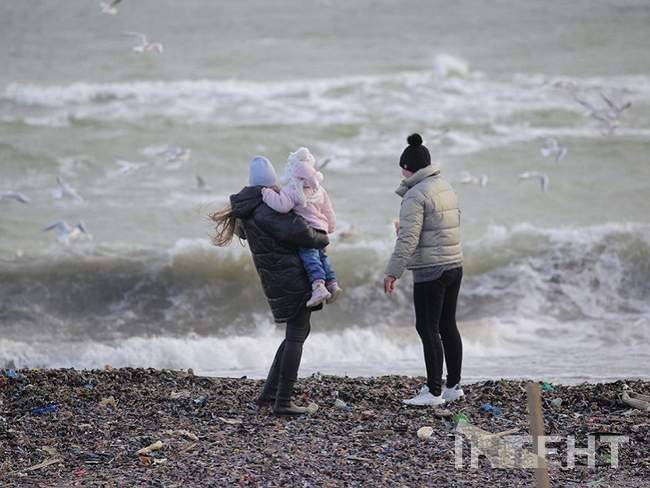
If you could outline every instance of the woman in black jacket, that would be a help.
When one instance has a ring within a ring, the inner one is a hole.
[[[305,304],[311,295],[311,286],[298,254],[298,247],[323,249],[329,242],[326,234],[315,231],[304,220],[293,213],[283,214],[276,212],[262,202],[261,188],[274,186],[276,181],[275,173],[269,161],[265,158],[257,157],[251,163],[250,185],[230,197],[230,205],[223,210],[210,216],[216,223],[217,234],[214,240],[216,245],[224,246],[229,244],[234,234],[248,241],[254,262],[276,323],[286,323],[286,336],[277,351],[262,392],[258,400],[259,404],[273,403],[273,412],[280,415],[299,415],[307,410],[292,403],[291,398],[301,359],[303,344],[309,333],[311,311],[322,308],[307,309]]]

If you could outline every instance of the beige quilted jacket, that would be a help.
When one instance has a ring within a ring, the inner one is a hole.
[[[386,269],[386,275],[400,278],[405,269],[414,269],[461,262],[463,258],[460,241],[460,212],[457,196],[450,184],[440,176],[440,169],[433,164],[418,171],[409,178],[405,179],[395,193],[403,197],[399,218],[400,229],[393,253]]]

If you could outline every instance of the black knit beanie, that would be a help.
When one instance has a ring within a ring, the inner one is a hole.
[[[419,134],[416,133],[411,135],[407,139],[408,145],[404,150],[400,158],[399,166],[411,172],[415,172],[431,164],[431,159],[430,154],[426,146],[422,145],[423,140]]]

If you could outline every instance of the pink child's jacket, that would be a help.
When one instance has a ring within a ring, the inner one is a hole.
[[[283,186],[279,193],[267,187],[262,190],[263,201],[274,210],[281,213],[287,213],[292,210],[298,215],[305,219],[309,225],[315,229],[328,233],[335,232],[336,217],[326,190],[320,184],[323,178],[322,174],[314,169],[308,162],[299,162],[293,172],[293,182]],[[304,202],[296,185],[303,185],[303,191],[306,201]]]

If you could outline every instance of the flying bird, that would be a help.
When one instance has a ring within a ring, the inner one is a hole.
[[[613,119],[618,119],[622,114],[625,110],[630,108],[632,104],[629,102],[622,104],[617,103],[611,99],[613,98],[607,97],[601,90],[600,95],[605,102],[609,108],[609,110],[607,113],[608,118]]]
[[[56,180],[59,187],[52,191],[52,196],[56,199],[61,199],[64,197],[69,197],[81,202],[83,199],[76,190],[67,183],[61,176],[57,176]]]
[[[333,158],[327,158],[327,159],[318,165],[317,164],[315,168],[317,171],[321,171],[323,170],[329,165]]]
[[[555,138],[549,137],[543,137],[544,145],[540,150],[543,157],[554,157],[556,163],[559,163],[565,156],[567,152],[567,147],[559,143]]]
[[[79,222],[76,226],[72,227],[66,222],[63,220],[51,223],[43,229],[43,232],[54,230],[58,233],[57,239],[64,244],[69,244],[73,241],[84,237],[92,241],[92,236],[87,231],[83,223],[84,222]]]
[[[145,34],[137,32],[125,32],[124,35],[128,36],[133,37],[139,40],[139,44],[132,47],[133,51],[140,53],[151,52],[163,53],[163,45],[158,42],[149,42]]]
[[[144,165],[135,163],[125,160],[119,159],[115,159],[114,162],[120,168],[116,172],[116,174],[121,176],[126,175],[132,173],[136,171]]]
[[[0,192],[0,200],[14,200],[20,203],[26,204],[30,203],[30,199],[23,194],[18,192],[8,191],[4,192]]]
[[[199,191],[207,192],[211,190],[211,188],[210,187],[200,175],[196,175],[196,189]]]
[[[530,171],[519,174],[519,181],[527,180],[531,180],[538,179],[539,181],[541,190],[546,193],[548,190],[549,182],[549,178],[547,174],[534,171]]]
[[[473,184],[478,186],[483,187],[487,186],[489,180],[487,175],[483,174],[479,176],[472,176],[469,172],[465,171],[461,173],[461,177],[460,182],[463,184]]]
[[[168,163],[177,162],[187,162],[191,155],[191,149],[178,146],[169,146],[162,150],[158,152],[157,155],[165,159]]]
[[[605,130],[601,131],[606,135],[612,134],[618,126],[618,121],[624,110],[628,109],[631,105],[631,101],[621,105],[614,102],[601,91],[600,95],[607,105],[606,107],[597,107],[591,103],[574,93],[573,96],[575,100],[587,110],[587,115],[596,120],[605,126]]]
[[[117,5],[123,0],[114,0],[110,2],[101,2],[100,5],[102,12],[103,13],[111,15],[116,15],[118,12]]]

